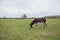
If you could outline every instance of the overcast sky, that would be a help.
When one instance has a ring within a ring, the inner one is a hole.
[[[21,15],[25,14],[29,17],[40,17],[45,16],[56,15],[60,15],[60,0],[0,0],[0,17],[6,16],[7,17],[21,17]]]

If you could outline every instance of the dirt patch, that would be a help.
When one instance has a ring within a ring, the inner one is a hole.
[[[8,36],[2,33],[0,33],[0,37],[6,37]]]
[[[48,37],[51,36],[49,37],[56,36],[56,33],[50,32],[41,32],[40,36],[43,37]]]

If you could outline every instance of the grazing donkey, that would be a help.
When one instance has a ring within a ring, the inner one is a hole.
[[[47,18],[35,18],[30,24],[31,29],[33,24],[34,26],[35,22],[37,25],[39,22],[43,22],[45,24],[44,28],[46,26],[47,28],[46,19]]]

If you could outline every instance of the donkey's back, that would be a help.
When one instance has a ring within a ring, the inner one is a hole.
[[[35,23],[38,22],[44,22],[45,23],[46,22],[46,18],[36,18],[34,19]]]

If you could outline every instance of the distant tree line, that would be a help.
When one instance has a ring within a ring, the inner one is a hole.
[[[26,19],[28,17],[26,16],[28,15],[24,14],[20,17],[22,18],[17,18],[15,17],[14,19]],[[1,19],[7,19],[7,18],[5,15],[4,17],[0,18]],[[8,19],[12,19],[14,18],[8,18]]]
[[[45,16],[45,18],[51,19],[55,19],[60,18],[60,16]]]
[[[33,19],[36,17],[28,18],[27,17],[27,16],[28,15],[24,14],[20,17],[22,18],[8,18],[8,19]],[[53,19],[60,18],[60,14],[59,16],[45,16],[45,18],[49,19]],[[0,18],[1,19],[7,19],[6,15],[5,17],[4,15],[4,17],[2,18]]]

